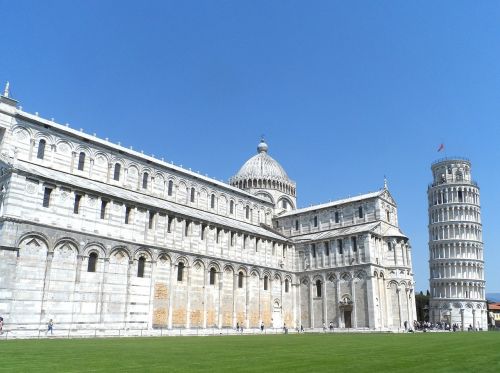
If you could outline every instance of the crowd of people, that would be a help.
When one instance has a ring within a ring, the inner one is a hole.
[[[415,330],[424,331],[422,332],[431,331],[452,331],[454,332],[462,330],[461,325],[458,323],[450,324],[446,322],[440,322],[432,323],[423,321],[421,322],[415,320],[413,324]],[[475,331],[479,330],[471,325],[463,328],[468,330],[466,331]]]

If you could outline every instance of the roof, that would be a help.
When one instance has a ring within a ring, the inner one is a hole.
[[[231,182],[240,180],[255,179],[269,179],[279,181],[291,182],[286,172],[280,164],[275,159],[268,155],[268,146],[262,139],[258,146],[258,153],[246,161],[237,173],[231,178]]]
[[[378,191],[364,194],[357,196],[351,197],[330,202],[322,204],[314,205],[309,207],[303,208],[298,209],[287,212],[279,216],[279,218],[286,217],[317,210],[332,207],[338,205],[359,201],[366,199],[377,197],[383,194],[386,189],[385,188]]]
[[[500,303],[492,303],[488,304],[488,310],[495,311],[500,311]]]
[[[294,237],[293,240],[297,242],[306,241],[314,241],[330,239],[347,235],[351,235],[358,234],[362,232],[370,231],[377,227],[380,223],[376,221],[375,223],[371,223],[352,226],[343,228],[339,228],[331,230],[323,231]]]
[[[379,222],[373,222],[356,225],[318,232],[293,237],[292,240],[296,242],[309,241],[317,241],[330,239],[350,235],[354,235],[366,232],[371,232],[384,237],[395,237],[408,238],[399,229],[393,226],[388,226]]]
[[[55,180],[88,191],[115,197],[125,201],[130,201],[139,204],[151,206],[159,210],[164,210],[204,221],[229,227],[252,234],[261,236],[281,241],[287,241],[286,238],[255,225],[219,215],[155,197],[150,196],[137,192],[127,190],[119,187],[88,179],[56,170],[50,169],[37,165],[18,160],[13,166],[13,168],[51,180]]]

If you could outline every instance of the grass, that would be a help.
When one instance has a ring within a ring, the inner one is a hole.
[[[380,334],[319,334],[247,336],[177,337],[143,338],[84,339],[0,340],[0,372],[179,372],[377,372],[500,372],[500,333],[496,332],[463,333]]]

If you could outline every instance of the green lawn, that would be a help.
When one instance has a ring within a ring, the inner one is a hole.
[[[500,372],[500,332],[465,333],[375,334],[321,334],[246,336],[178,337],[140,338],[86,339],[0,340],[0,371],[31,372],[82,372],[86,371],[103,372],[119,371],[196,372],[391,372],[405,371],[425,373],[442,372]]]

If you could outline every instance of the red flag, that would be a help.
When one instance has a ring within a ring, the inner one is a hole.
[[[444,145],[445,144],[441,143],[437,151],[439,152],[443,150],[444,150]]]

